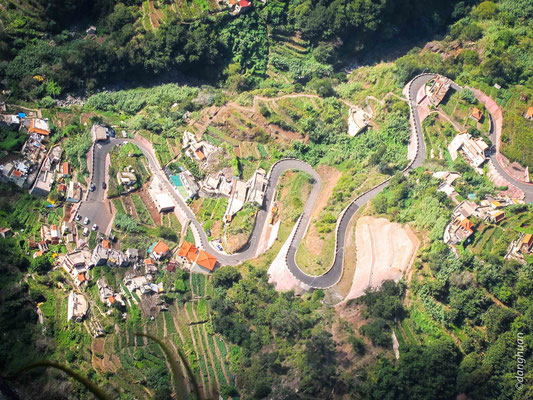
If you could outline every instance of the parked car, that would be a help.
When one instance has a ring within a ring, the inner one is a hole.
[[[86,226],[89,222],[89,218],[87,217],[85,217],[84,222],[84,223]]]
[[[84,236],[88,236],[89,231],[87,227],[85,229],[84,227],[83,234]]]
[[[104,182],[102,182],[102,189],[104,189],[105,191],[106,187],[106,183]]]
[[[94,183],[91,183],[90,187],[90,191],[93,192],[95,190],[96,186],[95,187]]]
[[[92,229],[94,231],[96,231],[98,228],[97,224],[93,224]]]
[[[80,214],[78,214],[75,216],[75,220],[77,221],[80,221],[82,217]]]

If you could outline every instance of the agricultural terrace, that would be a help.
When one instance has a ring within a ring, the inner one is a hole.
[[[533,168],[533,150],[531,144],[533,141],[533,121],[524,118],[528,108],[532,106],[531,99],[533,99],[533,88],[522,85],[518,85],[507,88],[497,89],[491,86],[479,84],[475,86],[496,101],[503,111],[503,130],[501,140],[501,152],[513,162],[517,162],[523,166]]]
[[[452,90],[450,90],[442,102],[439,106],[444,112],[448,116],[457,124],[457,127],[462,128],[471,132],[480,132],[488,135],[490,127],[489,120],[490,120],[489,115],[483,104],[476,99],[472,91],[468,89],[465,89],[459,92]],[[483,114],[481,119],[478,123],[472,116],[472,113],[475,108],[479,109]]]
[[[144,183],[148,181],[151,175],[145,158],[139,148],[135,145],[130,143],[112,147],[109,153],[110,159],[108,187],[108,197],[113,197],[129,191],[139,189]],[[120,171],[127,171],[125,170],[132,172],[135,176],[136,180],[133,185],[126,186],[118,182],[117,175]]]
[[[486,221],[479,222],[473,236],[469,238],[468,243],[464,247],[476,255],[480,255],[483,259],[502,260],[506,253],[511,242],[517,239],[521,232],[529,230],[533,227],[533,216],[529,207],[524,205],[505,207],[505,219],[497,224]]]
[[[211,14],[220,11],[221,7],[216,0],[199,0],[187,1],[183,0],[161,1],[156,0],[152,1],[144,1],[142,4],[142,13],[139,20],[143,28],[148,31],[157,29],[162,24],[172,20],[177,17],[180,22],[191,22],[197,20],[207,14]]]
[[[167,84],[148,89],[140,88],[110,92],[102,92],[94,95],[89,98],[85,107],[124,128],[138,133],[151,142],[161,165],[165,165],[171,160],[180,154],[182,133],[177,127],[185,122],[184,116],[187,111],[196,110],[212,104],[217,94],[216,90],[207,88],[205,90],[176,84]]]
[[[196,376],[203,398],[215,398],[222,388],[231,384],[233,375],[230,369],[229,353],[231,349],[220,336],[214,333],[211,321],[211,313],[207,299],[213,292],[210,277],[202,274],[190,274],[180,270],[173,273],[166,271],[160,275],[156,282],[163,282],[165,287],[171,288],[166,297],[176,300],[166,312],[157,313],[154,320],[143,325],[139,325],[137,299],[126,292],[127,301],[131,306],[133,317],[126,322],[118,322],[119,332],[96,340],[97,345],[93,345],[93,364],[96,369],[107,373],[109,384],[139,398],[150,399],[160,390],[171,390],[166,360],[159,346],[145,338],[135,336],[135,332],[146,332],[164,340],[177,357],[177,349],[183,351],[193,372]]]
[[[447,148],[448,145],[458,133],[450,122],[440,115],[436,113],[432,113],[423,121],[422,125],[424,133],[424,137],[426,146],[427,158],[430,159],[434,159],[445,160],[451,163],[452,161]]]
[[[115,235],[123,248],[137,248],[142,251],[146,251],[152,242],[162,238],[171,248],[179,243],[180,233],[182,228],[175,214],[171,213],[158,214],[156,208],[145,190],[128,195],[124,195],[112,200],[116,213],[113,223],[112,233]],[[157,217],[157,222],[153,220]]]

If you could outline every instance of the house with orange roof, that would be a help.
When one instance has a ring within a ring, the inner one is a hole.
[[[63,177],[69,177],[71,174],[71,167],[69,163],[67,162],[63,162],[61,166],[61,173]]]
[[[204,159],[206,158],[202,150],[200,149],[202,148],[200,148],[195,151],[195,154],[200,161],[206,160]]]
[[[480,108],[474,107],[470,116],[478,122],[480,122],[483,116],[483,112],[479,109]]]
[[[86,282],[86,277],[84,273],[80,273],[78,274],[77,274],[74,280],[74,282],[78,287],[80,286]]]
[[[529,120],[533,120],[533,107],[529,107],[525,115],[524,116],[525,118]]]
[[[521,243],[520,250],[522,253],[526,253],[530,252],[533,246],[533,234],[525,234],[523,238]]]
[[[473,233],[472,227],[473,229],[473,224],[468,218],[464,218],[460,223],[460,226],[466,231],[471,234],[471,233]]]
[[[48,121],[41,119],[37,118],[33,118],[30,122],[29,134],[30,133],[36,133],[42,135],[47,136],[50,134],[50,130]]]
[[[193,264],[196,259],[198,250],[192,243],[185,241],[184,241],[181,246],[178,252],[178,256],[182,258],[183,261],[187,261]]]
[[[498,223],[503,220],[505,219],[505,215],[504,211],[498,210],[497,211],[489,212],[489,217],[493,222]]]
[[[148,254],[149,252],[151,258],[157,261],[161,260],[163,258],[167,255],[169,251],[169,247],[163,241],[159,241],[155,243],[154,243],[148,251]]]
[[[203,268],[204,268],[211,272],[214,270],[217,263],[217,258],[203,250],[199,250],[197,259],[196,260],[196,264]]]

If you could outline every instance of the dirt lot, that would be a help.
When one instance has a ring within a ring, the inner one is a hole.
[[[417,237],[409,226],[404,227],[397,223],[392,223],[386,219],[366,216],[361,218],[357,221],[356,230],[357,262],[352,286],[345,301],[359,297],[370,287],[375,288],[379,287],[383,281],[392,279],[396,281],[400,280],[414,260],[420,243]]]
[[[142,189],[143,190],[141,190],[137,192],[140,196],[143,202],[147,208],[150,214],[156,225],[161,225],[161,215],[158,211],[155,205],[155,204],[150,197],[147,191],[148,189],[149,183],[146,183]]]
[[[322,179],[323,185],[311,217],[311,222],[307,233],[303,241],[303,243],[309,253],[317,256],[321,254],[325,241],[320,237],[324,235],[319,233],[315,224],[319,217],[321,211],[326,207],[336,185],[342,174],[342,172],[330,166],[320,165],[317,170]]]

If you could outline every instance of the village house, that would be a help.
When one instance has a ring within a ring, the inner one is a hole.
[[[211,197],[221,195],[227,197],[229,197],[231,194],[233,183],[233,172],[231,168],[227,167],[216,173],[209,174],[206,178],[202,183],[201,188],[201,196]]]
[[[83,249],[81,250],[77,250],[73,252],[66,254],[63,261],[63,267],[74,279],[78,274],[85,273],[88,269],[92,255],[90,251]]]
[[[29,133],[36,133],[45,136],[49,136],[50,132],[49,124],[47,120],[37,118],[33,118],[32,120],[31,118],[30,126],[28,130]]]
[[[89,308],[89,304],[87,300],[83,294],[78,293],[71,291],[68,297],[67,317],[67,321],[81,322],[86,315]]]
[[[234,178],[232,190],[228,203],[224,217],[224,221],[227,223],[231,222],[234,215],[240,210],[241,210],[246,200],[248,188],[246,183],[236,178]]]
[[[52,188],[54,181],[54,173],[41,167],[41,170],[30,191],[31,195],[46,197],[50,192]]]
[[[496,210],[488,213],[488,215],[489,219],[495,223],[498,223],[505,219],[505,215],[504,211],[500,210]]]
[[[151,258],[157,261],[161,260],[162,259],[167,255],[169,251],[169,247],[163,241],[159,241],[155,243],[154,243],[148,251],[148,254],[149,252]]]
[[[457,193],[453,185],[454,183],[460,176],[459,174],[452,172],[444,171],[440,171],[432,174],[432,176],[442,181],[438,186],[437,190],[442,192],[453,199],[456,199]]]
[[[184,241],[178,251],[178,256],[180,260],[192,270],[199,272],[212,272],[215,268],[217,264],[217,259],[212,255],[204,251],[199,249],[190,242]]]
[[[524,116],[524,118],[528,119],[529,120],[533,120],[533,107],[529,107]]]
[[[217,152],[220,152],[220,149],[214,145],[206,141],[198,141],[193,133],[188,131],[184,131],[182,142],[182,148],[186,155],[191,158],[196,160],[205,165],[211,155]]]
[[[191,264],[195,262],[198,250],[192,243],[185,241],[184,241],[178,251],[178,256],[182,262]]]
[[[194,177],[189,171],[185,170],[179,174],[179,177],[186,192],[187,197],[183,200],[187,200],[194,197],[198,194],[199,190],[199,187]],[[181,195],[183,193],[179,192],[177,192]]]
[[[473,216],[477,217],[479,215],[476,209],[477,205],[468,201],[464,201],[455,207],[453,212],[451,221],[445,228],[443,239],[446,244],[457,244],[468,238],[469,236],[473,234],[473,228],[474,226],[470,218]]]
[[[348,124],[348,134],[353,137],[360,133],[367,127],[372,116],[368,113],[362,109],[358,107],[352,107],[349,109]]]
[[[169,194],[168,194],[157,176],[154,176],[151,181],[149,186],[148,193],[150,197],[156,206],[158,212],[170,212],[174,210],[175,204],[173,200]]]
[[[41,225],[40,231],[41,241],[43,241],[49,244],[58,244],[60,239],[59,230],[57,226],[58,225],[51,225],[50,227],[45,225]]]
[[[63,162],[61,165],[60,173],[62,177],[67,178],[71,176],[72,172],[70,164],[67,162]]]
[[[481,121],[483,117],[483,113],[479,108],[475,107],[474,107],[472,111],[471,116],[476,122],[480,122]]]
[[[528,233],[523,236],[520,247],[520,252],[524,254],[529,253],[531,250],[533,246],[533,234]]]
[[[489,146],[480,138],[473,138],[469,133],[464,133],[456,136],[448,146],[449,153],[453,161],[455,161],[460,153],[465,159],[479,174],[483,174],[481,167],[486,160],[486,155],[485,153]]]
[[[436,78],[429,81],[426,87],[426,94],[431,104],[438,106],[442,102],[449,90],[451,86],[452,81],[451,80],[440,75],[439,74]]]
[[[104,141],[108,139],[109,133],[109,129],[102,125],[96,124],[94,124],[91,128],[91,134],[95,142],[96,141]]]
[[[255,204],[260,207],[263,205],[264,197],[268,182],[266,178],[266,172],[262,169],[257,169],[246,185],[248,189],[247,194],[247,201],[251,203]]]
[[[82,195],[82,191],[80,186],[77,182],[71,181],[70,182],[67,191],[66,200],[69,202],[78,203],[81,199]]]
[[[211,272],[215,269],[217,262],[217,258],[203,250],[199,250],[197,258],[195,262],[195,265],[197,265],[202,268],[203,268],[208,271]],[[204,272],[206,271],[202,271],[200,272]],[[194,269],[194,264],[193,267]]]
[[[4,239],[12,236],[13,234],[12,230],[11,229],[7,227],[4,227],[0,229],[0,237],[4,238]]]
[[[95,248],[93,250],[91,258],[91,264],[97,266],[104,265],[107,263],[108,257],[108,249],[107,249],[101,244],[97,244]]]
[[[107,250],[108,254],[107,265],[111,267],[126,267],[130,262],[129,258],[122,252],[112,248]]]
[[[123,171],[119,171],[117,174],[117,181],[119,185],[123,185],[126,189],[132,186],[137,182],[137,178],[134,172],[132,171],[127,170],[127,166]]]

